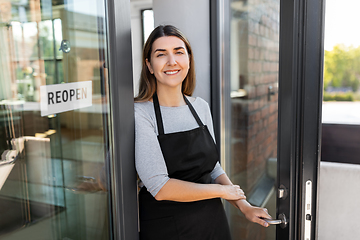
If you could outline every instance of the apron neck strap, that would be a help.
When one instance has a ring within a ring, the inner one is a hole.
[[[164,134],[164,130],[162,118],[161,114],[160,107],[156,91],[153,96],[153,99],[154,107],[156,118],[158,130],[159,135],[163,135]]]
[[[183,93],[183,95],[184,99],[190,110],[192,114],[196,120],[198,124],[200,127],[204,126],[204,125],[200,119],[198,115],[190,102],[186,97]]]
[[[160,107],[156,91],[153,96],[153,100],[155,113],[156,117],[157,124],[159,135],[163,135],[164,134],[164,130],[162,118],[161,114]],[[190,110],[196,121],[200,127],[204,126],[198,115],[190,102],[185,96],[186,95],[183,95],[184,99]]]

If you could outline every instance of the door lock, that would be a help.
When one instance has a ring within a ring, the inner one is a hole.
[[[286,187],[285,187],[282,183],[278,189],[278,198],[281,199],[285,199],[287,197],[288,193],[288,191]]]
[[[305,207],[304,230],[304,240],[310,240],[311,238],[311,233],[312,209],[312,182],[313,181],[310,180],[306,181],[305,192]]]

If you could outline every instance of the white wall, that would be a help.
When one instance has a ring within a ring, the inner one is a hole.
[[[318,215],[318,240],[336,240],[359,239],[360,233],[359,223],[360,209],[359,204],[360,206],[360,165],[325,162],[321,162],[320,169],[319,198]]]
[[[152,0],[130,0],[131,22],[131,26],[132,48],[133,75],[134,87],[134,95],[136,95],[138,91],[139,80],[141,71],[142,63],[142,47],[143,49],[142,40],[142,31],[141,14],[141,10],[148,9],[152,8]]]
[[[209,104],[211,91],[210,84],[210,5],[210,0],[180,0],[182,1],[174,0],[153,0],[153,6],[155,22],[155,27],[161,24],[170,24],[175,26],[181,30],[189,40],[191,44],[194,54],[197,82],[197,86],[194,93],[194,96],[199,96],[206,100]]]

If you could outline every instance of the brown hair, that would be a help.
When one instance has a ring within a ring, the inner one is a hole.
[[[156,82],[155,75],[151,74],[146,64],[146,58],[150,62],[152,47],[154,41],[161,37],[168,36],[174,36],[179,38],[185,43],[186,49],[189,55],[190,67],[187,75],[184,80],[182,84],[182,93],[186,95],[191,96],[195,88],[196,77],[195,76],[195,68],[193,55],[191,47],[189,42],[182,32],[174,26],[170,25],[161,25],[156,27],[149,36],[144,46],[143,50],[142,65],[142,69],[140,79],[139,92],[136,98],[135,96],[135,101],[139,102],[143,101],[147,101],[151,99],[156,90]]]

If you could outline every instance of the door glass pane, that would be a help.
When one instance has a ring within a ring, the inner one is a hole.
[[[227,101],[231,102],[231,126],[229,140],[231,146],[226,158],[222,163],[233,182],[239,184],[244,191],[249,202],[253,205],[267,208],[272,217],[276,219],[276,205],[277,153],[278,98],[278,73],[279,51],[279,0],[262,0],[258,1],[252,0],[241,0],[231,2],[230,42],[231,64],[231,93]],[[227,206],[233,240],[275,239],[275,225],[266,228],[248,221],[238,210],[231,206]]]
[[[107,189],[108,184],[109,140],[110,126],[108,122],[109,107],[105,63],[107,58],[105,1],[86,0],[6,0],[0,2],[0,169],[0,238],[4,240],[19,239],[110,239],[110,193]],[[88,101],[87,105],[77,102],[81,99]],[[44,88],[46,95],[41,95]],[[78,84],[73,90],[73,84]]]

